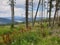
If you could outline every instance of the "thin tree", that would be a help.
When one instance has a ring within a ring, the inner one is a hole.
[[[40,5],[40,1],[42,0],[39,0],[36,12],[34,19],[33,26],[34,26],[36,19],[38,11]]]
[[[33,26],[33,0],[32,1],[32,28]]]
[[[29,11],[28,11],[32,19],[31,23],[32,21],[32,28],[33,26],[33,0],[29,0]]]
[[[12,3],[10,4],[11,8],[11,20],[12,18],[11,28],[14,28],[14,0],[8,0]]]
[[[42,10],[41,21],[41,25],[42,27],[43,17],[43,12],[44,8],[43,3],[44,5],[43,0],[42,1]]]
[[[60,27],[60,15],[59,17],[60,9],[60,0],[58,0],[58,10],[57,8],[58,12],[57,10],[59,20],[58,23]]]
[[[51,26],[51,16],[52,4],[52,0],[49,0],[50,7],[49,12],[49,26]]]
[[[26,0],[26,28],[28,28],[28,1],[30,0]]]
[[[56,7],[54,17],[53,21],[53,25],[54,27],[54,23],[57,11],[58,5],[58,0],[56,0]]]

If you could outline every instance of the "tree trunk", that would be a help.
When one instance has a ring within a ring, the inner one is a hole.
[[[11,20],[12,18],[11,28],[14,28],[14,0],[12,0],[11,3],[11,17],[12,15]]]
[[[40,1],[42,0],[39,0],[38,6],[36,12],[34,20],[33,25],[34,26],[36,19],[38,11],[40,5]]]
[[[52,4],[52,0],[50,0],[50,4],[49,15],[49,26],[51,26],[51,16]]]
[[[54,16],[53,23],[53,27],[54,25],[54,21],[56,17],[57,10],[58,4],[58,0],[56,0],[56,7]]]
[[[32,1],[32,28],[33,26],[33,0]]]
[[[26,0],[26,28],[28,28],[28,0]]]

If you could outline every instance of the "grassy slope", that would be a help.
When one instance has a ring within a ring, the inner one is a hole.
[[[31,29],[26,30],[25,25],[26,24],[21,24],[19,25],[14,25],[16,26],[13,31],[11,29],[10,31],[10,26],[1,26],[0,29],[0,35],[5,34],[12,33],[9,35],[11,38],[11,43],[7,43],[9,44],[5,43],[8,45],[10,44],[13,45],[60,45],[60,39],[58,35],[53,35],[56,34],[60,34],[58,32],[56,33],[53,32],[55,31],[51,32],[51,30],[55,30],[55,28],[51,29],[52,28],[47,28],[45,23],[43,27],[45,28],[41,29],[39,25],[40,24],[36,24],[34,28],[30,30]],[[0,45],[4,44],[3,45],[5,44],[4,41],[2,38],[2,36],[0,36]],[[7,41],[9,42],[8,39]],[[31,24],[30,25],[31,27]],[[23,31],[22,32],[22,30],[23,30]]]

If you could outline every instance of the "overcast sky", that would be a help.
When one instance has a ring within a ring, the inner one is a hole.
[[[0,0],[0,17],[11,17],[11,9],[10,9],[9,0]],[[25,0],[17,0],[15,1],[17,3],[15,4],[15,16],[25,17]],[[36,8],[39,0],[34,0],[34,16],[37,8]],[[38,12],[38,18],[41,15],[41,11]],[[40,7],[40,10],[42,7]],[[47,16],[47,13],[45,15]],[[31,17],[31,15],[29,17]],[[45,10],[45,11],[47,11]],[[53,14],[53,13],[52,14]],[[53,16],[53,15],[52,16]]]

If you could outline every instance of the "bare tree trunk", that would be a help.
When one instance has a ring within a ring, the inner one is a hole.
[[[48,1],[47,4],[47,23],[48,21],[48,16],[49,18],[48,13]]]
[[[49,15],[49,26],[51,26],[51,16],[52,4],[52,0],[50,0],[50,4]]]
[[[28,28],[28,0],[26,0],[26,28]]]
[[[36,19],[38,11],[40,5],[40,1],[42,0],[39,0],[38,6],[37,9],[34,20],[33,25],[34,26]]]
[[[43,17],[43,0],[42,1],[42,9],[41,20],[41,27],[42,29]]]
[[[57,12],[57,25],[59,21],[58,11]]]
[[[11,3],[11,17],[12,15],[11,19],[12,18],[11,28],[14,28],[14,0],[12,0]]]
[[[32,1],[32,28],[33,26],[33,0]]]
[[[56,7],[54,16],[53,23],[53,27],[54,25],[54,21],[56,17],[56,15],[58,4],[58,0],[56,0]]]

